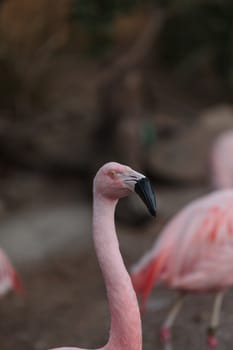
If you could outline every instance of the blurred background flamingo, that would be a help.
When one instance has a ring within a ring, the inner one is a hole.
[[[146,301],[154,285],[160,282],[173,289],[180,291],[180,295],[170,312],[161,329],[161,333],[162,339],[166,341],[170,340],[170,329],[181,306],[185,295],[189,292],[215,292],[216,296],[209,328],[208,329],[208,343],[211,349],[217,346],[217,341],[215,336],[219,320],[221,306],[224,291],[233,284],[233,237],[233,220],[232,216],[233,200],[233,191],[229,189],[215,192],[192,202],[179,212],[164,228],[154,246],[141,259],[133,268],[131,276],[134,287],[136,291],[141,298],[142,308],[144,310]]]
[[[181,247],[178,251],[178,255],[182,249],[182,241],[185,237],[186,231],[195,238],[195,235],[199,235],[200,223],[194,223],[199,221],[198,214],[194,208],[194,212],[190,214],[190,219],[186,218],[179,213],[169,222],[161,232],[166,238],[160,239],[155,245],[139,262],[133,269],[132,277],[135,288],[142,297],[142,311],[145,307],[145,303],[153,284],[157,283],[160,279],[160,275],[163,273],[163,267],[166,271],[166,262],[162,262],[161,272],[159,266],[159,256],[162,251],[167,251],[166,245],[171,246],[174,251],[178,248],[176,242],[180,240]],[[229,130],[220,133],[218,137],[213,141],[210,154],[210,164],[209,173],[211,185],[216,189],[222,189],[233,188],[233,130]],[[229,225],[218,219],[213,209],[211,218],[211,209],[208,211],[202,227],[203,232],[203,236],[209,235],[212,229],[215,235],[222,225],[225,230],[227,226],[230,232]],[[176,316],[182,305],[185,293],[184,291],[172,308],[167,319],[164,324],[161,330],[161,335],[164,340],[170,339],[170,328],[174,321]],[[223,295],[220,292],[216,297],[212,318],[212,324],[209,328],[210,335],[209,340],[210,345],[214,346],[217,342],[215,338],[215,329],[218,323],[221,303]],[[172,288],[176,288],[185,291],[196,289],[191,287],[191,282],[192,278],[190,275],[190,285],[184,288],[181,286],[176,287],[175,282],[170,278],[169,282],[165,279],[167,285]],[[200,242],[200,254],[206,253],[206,258],[208,261],[208,254],[209,248],[202,246],[206,244],[204,238]],[[207,282],[206,291],[208,291],[211,284],[211,277],[206,275]],[[194,265],[191,269],[187,268],[189,275],[193,274],[192,268],[196,272]],[[183,269],[186,264],[189,265],[189,258],[186,263],[185,258],[183,261]],[[182,223],[177,224],[177,216],[181,217]],[[218,264],[218,259],[216,259],[217,268],[222,269],[221,264]],[[190,231],[191,226],[195,227],[196,231]],[[220,283],[223,276],[219,275]],[[179,268],[182,275],[183,273],[182,268]],[[185,220],[188,221],[185,228]],[[170,234],[166,233],[169,229]],[[170,243],[174,240],[175,244]],[[175,274],[177,272],[174,266]],[[219,256],[220,261],[223,259]],[[188,206],[192,206],[191,202]],[[192,254],[189,249],[190,256]]]
[[[9,259],[2,249],[0,249],[0,296],[2,297],[10,291],[12,290],[18,293],[19,294],[23,294],[24,290],[22,283],[17,273],[11,263]]]
[[[213,143],[210,162],[211,166],[210,167],[210,175],[213,188],[221,189],[228,188],[233,188],[233,130],[227,130],[219,135],[214,141]]]

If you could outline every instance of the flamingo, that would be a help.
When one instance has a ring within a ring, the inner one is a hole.
[[[163,229],[158,239],[149,251],[132,267],[131,274],[131,278],[135,291],[141,298],[141,305],[142,311],[144,311],[146,302],[153,287],[156,283],[160,282],[169,288],[180,291],[178,298],[170,310],[168,315],[160,330],[160,334],[163,342],[170,343],[171,335],[171,328],[180,309],[183,303],[185,295],[189,292],[212,292],[216,293],[212,314],[207,332],[207,342],[209,348],[214,349],[217,345],[216,331],[219,324],[219,319],[222,302],[225,290],[233,285],[233,189],[226,189],[222,190],[218,190],[193,201],[187,205],[167,223]]]
[[[0,249],[0,297],[2,297],[10,291],[13,290],[19,294],[23,294],[24,290],[20,279],[18,275],[12,265],[9,259],[2,249]]]
[[[221,188],[233,188],[233,164],[232,160],[233,146],[233,130],[227,130],[219,135],[212,145],[211,156],[211,175],[212,185],[216,188],[220,189]]]
[[[110,310],[111,318],[110,335],[107,344],[101,349],[106,350],[142,350],[142,345],[141,324],[140,313],[136,296],[128,273],[123,262],[119,249],[119,245],[116,234],[114,219],[115,208],[119,199],[126,196],[135,191],[139,195],[146,205],[151,214],[155,216],[156,205],[152,188],[148,179],[143,175],[135,171],[129,167],[115,162],[111,162],[102,166],[96,174],[93,185],[93,237],[98,260],[102,271],[106,287]],[[52,350],[85,350],[77,347],[63,347]]]

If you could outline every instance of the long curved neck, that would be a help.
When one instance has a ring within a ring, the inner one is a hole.
[[[117,201],[108,199],[94,192],[93,213],[93,235],[96,252],[103,275],[106,287],[110,310],[111,318],[111,324],[109,341],[103,349],[132,350],[142,350],[141,322],[140,315],[136,296],[132,286],[131,281],[122,259],[116,234],[114,216]]]

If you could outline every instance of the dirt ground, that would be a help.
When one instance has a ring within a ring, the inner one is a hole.
[[[23,298],[12,294],[3,299],[0,305],[0,350],[45,350],[52,347],[65,345],[92,348],[102,347],[108,337],[109,319],[108,309],[103,282],[92,244],[77,255],[66,247],[62,251],[44,259],[40,263],[25,267],[21,266],[19,270],[27,292]],[[176,322],[173,331],[173,350],[206,349],[205,342],[205,332],[210,314],[213,296],[198,295],[188,297],[183,309]],[[133,228],[117,224],[121,248],[127,267],[137,260],[146,249],[150,247],[155,238],[156,234],[165,222],[160,215],[156,221],[150,221],[142,227]],[[175,293],[159,288],[153,290],[148,306],[148,310],[143,320],[143,350],[162,350],[164,346],[159,342],[158,332],[170,304],[175,297]],[[231,350],[233,339],[232,327],[233,321],[233,293],[229,291],[225,297],[219,332],[219,350]],[[173,197],[173,206],[178,198],[178,194]]]

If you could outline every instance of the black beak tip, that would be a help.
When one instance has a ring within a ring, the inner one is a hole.
[[[151,209],[150,212],[152,216],[156,217],[157,213],[155,209]]]
[[[148,178],[142,178],[136,183],[135,187],[135,191],[141,198],[145,204],[147,206],[148,210],[152,216],[156,217],[156,201],[153,189],[150,182]]]

